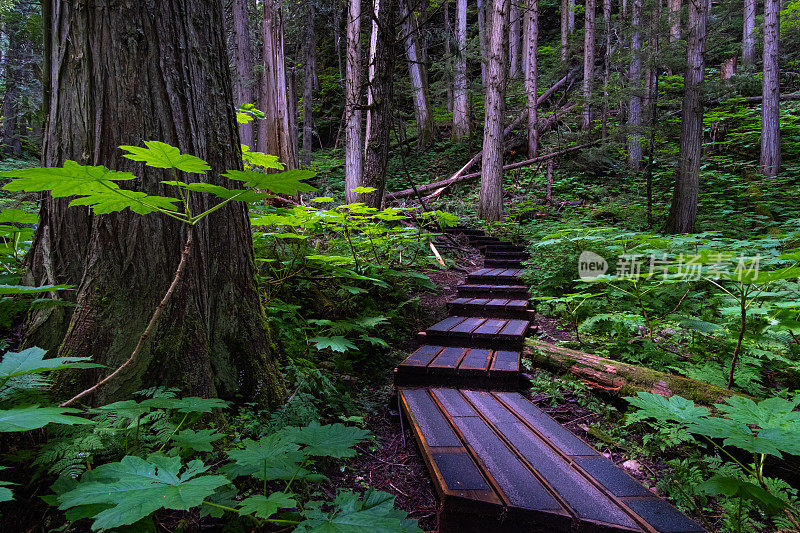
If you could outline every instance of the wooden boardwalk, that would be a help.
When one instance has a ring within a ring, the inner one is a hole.
[[[525,252],[519,247],[487,236],[476,230],[458,229],[485,253],[487,262],[495,261],[469,275],[465,283],[458,287],[458,297],[447,303],[451,316],[418,334],[421,346],[398,366],[394,375],[402,414],[409,422],[442,503],[439,518],[439,533],[548,532],[634,532],[693,533],[705,530],[628,475],[601,454],[546,415],[517,392],[520,376],[520,356],[525,336],[531,331],[528,289],[521,280]]]

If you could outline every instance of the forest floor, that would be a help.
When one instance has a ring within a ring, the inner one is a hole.
[[[395,507],[407,511],[411,518],[418,519],[421,528],[426,531],[437,531],[438,499],[411,431],[401,419],[397,405],[391,394],[393,376],[387,375],[386,381],[375,391],[376,409],[366,420],[366,427],[376,436],[371,448],[359,447],[359,455],[349,460],[344,468],[328,474],[330,481],[323,490],[332,497],[338,489],[359,489],[370,485],[396,496]],[[626,450],[626,442],[612,439],[613,429],[621,426],[620,416],[615,416],[609,421],[608,408],[598,409],[620,400],[611,398],[599,398],[589,391],[542,370],[532,368],[529,375],[534,383],[533,387],[523,384],[521,392],[540,408],[580,438],[586,441],[638,480],[658,493],[654,487],[667,467],[665,463],[649,461],[641,458],[630,460]],[[446,302],[455,297],[457,285],[465,279],[468,272],[482,267],[482,255],[476,250],[459,258],[454,267],[446,270],[432,270],[424,273],[440,288],[437,292],[427,292],[420,294],[418,322],[412,331],[424,330],[427,326],[447,316]],[[557,319],[540,315],[535,322],[549,341],[568,341],[576,339],[569,325]],[[398,347],[399,357],[405,357],[418,346],[412,334],[404,345]],[[544,388],[535,386],[537,382],[547,384]]]

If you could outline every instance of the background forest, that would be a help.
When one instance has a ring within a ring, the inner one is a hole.
[[[418,531],[436,528],[436,505],[428,479],[390,399],[392,368],[408,354],[410,334],[441,314],[435,291],[447,291],[474,262],[475,251],[442,232],[460,222],[527,246],[526,278],[537,306],[539,334],[524,351],[530,397],[559,420],[711,531],[800,531],[800,90],[800,0],[476,0],[136,0],[124,3],[0,0],[0,265],[0,522],[3,531]],[[589,261],[605,264],[585,276]]]

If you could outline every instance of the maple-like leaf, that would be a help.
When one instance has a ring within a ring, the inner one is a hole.
[[[282,432],[289,441],[303,445],[303,453],[313,456],[321,456],[337,458],[351,457],[356,454],[354,446],[370,437],[370,432],[356,427],[349,427],[342,424],[322,425],[315,421],[305,427],[291,427],[283,429]]]
[[[142,162],[146,165],[154,168],[175,169],[189,173],[197,173],[202,174],[211,169],[210,165],[203,160],[195,156],[187,154],[182,154],[178,148],[162,142],[156,141],[144,141],[146,147],[128,146],[120,146],[120,149],[130,152],[122,157],[135,161]]]
[[[297,506],[296,500],[289,494],[282,492],[275,492],[266,497],[263,495],[257,495],[251,496],[245,499],[240,503],[239,508],[240,514],[253,515],[258,518],[265,519],[269,518],[280,509],[292,508]]]

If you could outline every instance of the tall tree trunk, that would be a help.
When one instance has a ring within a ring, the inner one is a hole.
[[[611,7],[611,0],[603,0],[603,14],[605,29],[605,46],[603,62],[604,63],[603,80],[603,97],[602,122],[601,126],[602,130],[602,138],[605,139],[608,135],[608,128],[607,124],[609,116],[609,100],[610,96],[609,91],[611,54],[612,54],[611,46],[612,42]]]
[[[23,79],[25,75],[26,68],[25,64],[26,32],[24,27],[30,7],[26,5],[9,8],[9,12],[5,17],[5,32],[8,37],[8,45],[4,67],[4,77],[5,91],[2,104],[2,152],[14,156],[21,156],[22,148],[20,132],[21,128],[19,117],[20,113],[18,107],[22,92]]]
[[[304,82],[303,105],[303,125],[302,146],[304,161],[306,165],[310,164],[313,141],[314,120],[313,115],[313,97],[315,85],[316,73],[315,63],[316,59],[315,7],[313,2],[308,2],[306,9],[306,31],[304,47]]]
[[[521,12],[519,2],[524,0],[510,0],[509,23],[509,42],[508,46],[509,54],[509,77],[513,79],[519,76],[520,72],[520,50],[521,28]]]
[[[363,165],[362,114],[360,109],[361,69],[361,45],[360,41],[361,25],[361,0],[350,0],[346,23],[346,99],[345,106],[346,136],[345,159],[345,198],[348,203],[355,203],[357,195],[351,190],[363,185]]]
[[[371,207],[380,208],[382,204],[386,178],[386,169],[389,152],[389,133],[391,129],[392,117],[393,89],[394,53],[395,39],[394,26],[395,0],[374,0],[376,26],[377,30],[374,51],[370,58],[370,86],[371,102],[368,108],[368,122],[371,126],[366,138],[363,186],[375,188],[375,192],[359,195],[358,200]]]
[[[742,58],[742,65],[746,71],[751,71],[755,65],[756,57],[755,32],[756,18],[756,0],[744,0],[743,23]]]
[[[232,23],[234,42],[234,63],[236,75],[234,79],[234,88],[235,104],[238,106],[255,103],[253,92],[253,80],[252,73],[253,55],[251,45],[250,27],[248,7],[248,0],[232,0]],[[239,130],[241,143],[254,149],[254,121],[247,124],[239,124]]]
[[[337,59],[338,70],[339,78],[344,85],[345,81],[345,69],[343,68],[342,55],[342,41],[341,37],[342,25],[342,14],[343,8],[341,0],[332,0],[333,22],[334,47]]]
[[[645,70],[645,80],[643,108],[649,112],[651,108],[651,101],[658,88],[656,88],[659,56],[658,52],[660,35],[659,32],[659,26],[661,14],[661,0],[656,0],[651,8],[648,30],[648,43],[646,59],[647,61],[647,67]],[[648,119],[652,125],[652,121],[648,115]]]
[[[569,9],[568,0],[561,0],[559,9],[560,17],[560,58],[562,63],[566,64],[568,57],[568,49],[569,31],[568,20],[569,16],[568,11]]]
[[[584,58],[583,99],[582,120],[582,125],[583,129],[589,129],[592,121],[592,117],[590,101],[592,96],[594,76],[595,50],[595,22],[596,0],[586,0],[585,9],[585,25]]]
[[[539,141],[539,135],[537,126],[538,120],[538,108],[537,104],[538,92],[538,72],[537,61],[539,22],[539,11],[538,0],[527,0],[524,31],[527,62],[525,69],[525,86],[527,94],[528,115],[527,126],[527,141],[528,157],[532,159],[537,156]]]
[[[453,72],[453,60],[452,49],[453,35],[452,24],[450,16],[450,0],[445,0],[443,4],[443,18],[444,22],[446,67],[448,72],[447,79],[446,92],[447,108],[449,112],[453,112],[454,108],[454,100],[452,72]]]
[[[134,189],[153,194],[174,194],[162,183],[165,173],[121,157],[118,146],[157,138],[208,161],[214,170],[194,178],[218,185],[228,185],[222,171],[241,168],[231,75],[226,50],[221,0],[133,0],[123,3],[95,3],[43,1],[45,36],[45,82],[48,113],[42,159],[45,166],[58,166],[68,159],[135,173],[140,178],[130,183]],[[233,397],[238,394],[274,407],[285,397],[285,389],[270,348],[255,279],[250,227],[245,204],[231,203],[194,228],[195,243],[183,278],[147,346],[125,372],[98,391],[93,399],[96,403],[113,401],[149,385],[177,386],[190,395]],[[159,215],[138,216],[127,211],[113,215],[93,216],[84,208],[68,208],[69,199],[43,197],[40,224],[28,259],[32,277],[38,283],[70,283],[76,285],[76,305],[66,317],[70,323],[33,319],[26,343],[64,338],[60,345],[45,345],[62,356],[87,355],[108,368],[59,375],[56,391],[63,394],[82,389],[126,360],[171,282],[187,237],[185,225]],[[216,202],[193,192],[188,200],[193,212],[202,212]]]
[[[710,7],[710,0],[689,0],[689,21],[687,51],[687,64],[684,79],[684,89],[678,169],[672,201],[665,230],[670,233],[690,233],[694,231],[699,197],[699,176],[702,152],[703,114],[702,93],[705,65],[704,58],[706,38],[706,24]]]
[[[296,131],[291,128],[290,104],[287,91],[284,45],[282,8],[280,0],[263,0],[263,73],[261,89],[261,106],[266,115],[266,119],[259,121],[258,150],[277,156],[287,169],[292,169],[298,166]]]
[[[481,82],[483,87],[486,87],[487,51],[487,39],[486,16],[486,0],[477,0],[477,13],[478,23],[479,47],[481,62]]]
[[[371,26],[369,46],[367,61],[367,84],[366,88],[367,108],[365,123],[365,135],[366,143],[368,143],[371,135],[371,127],[372,113],[369,112],[373,102],[372,87],[376,77],[375,60],[379,29],[379,23],[378,18],[380,14],[381,4],[381,0],[371,0]]]
[[[761,172],[766,176],[775,176],[779,173],[781,165],[780,134],[780,86],[779,53],[780,6],[779,0],[765,0],[763,70],[762,95],[761,153],[760,162]]]
[[[668,21],[670,29],[670,37],[669,39],[670,43],[675,43],[679,41],[681,36],[681,18],[682,0],[667,0],[669,13],[668,16]]]
[[[454,96],[453,117],[453,134],[455,139],[460,139],[469,136],[469,128],[467,81],[467,63],[466,59],[467,33],[467,0],[456,0],[456,42],[457,50],[454,67],[454,85],[453,92]]]
[[[485,116],[480,200],[478,216],[486,220],[500,220],[503,212],[503,163],[504,143],[503,126],[505,90],[506,56],[504,49],[506,25],[508,20],[509,0],[492,0],[491,23],[491,30],[487,68],[487,81],[485,101]]]
[[[427,148],[433,140],[435,130],[435,126],[429,104],[427,77],[424,60],[418,37],[418,30],[416,13],[409,9],[408,0],[401,0],[401,16],[403,20],[403,32],[409,73],[413,90],[413,97],[418,137],[417,138],[417,145],[420,150]]]
[[[641,131],[642,89],[641,31],[641,16],[643,0],[633,0],[631,14],[632,33],[631,40],[631,60],[629,72],[629,84],[630,96],[628,104],[628,167],[633,170],[640,170],[642,159]]]

